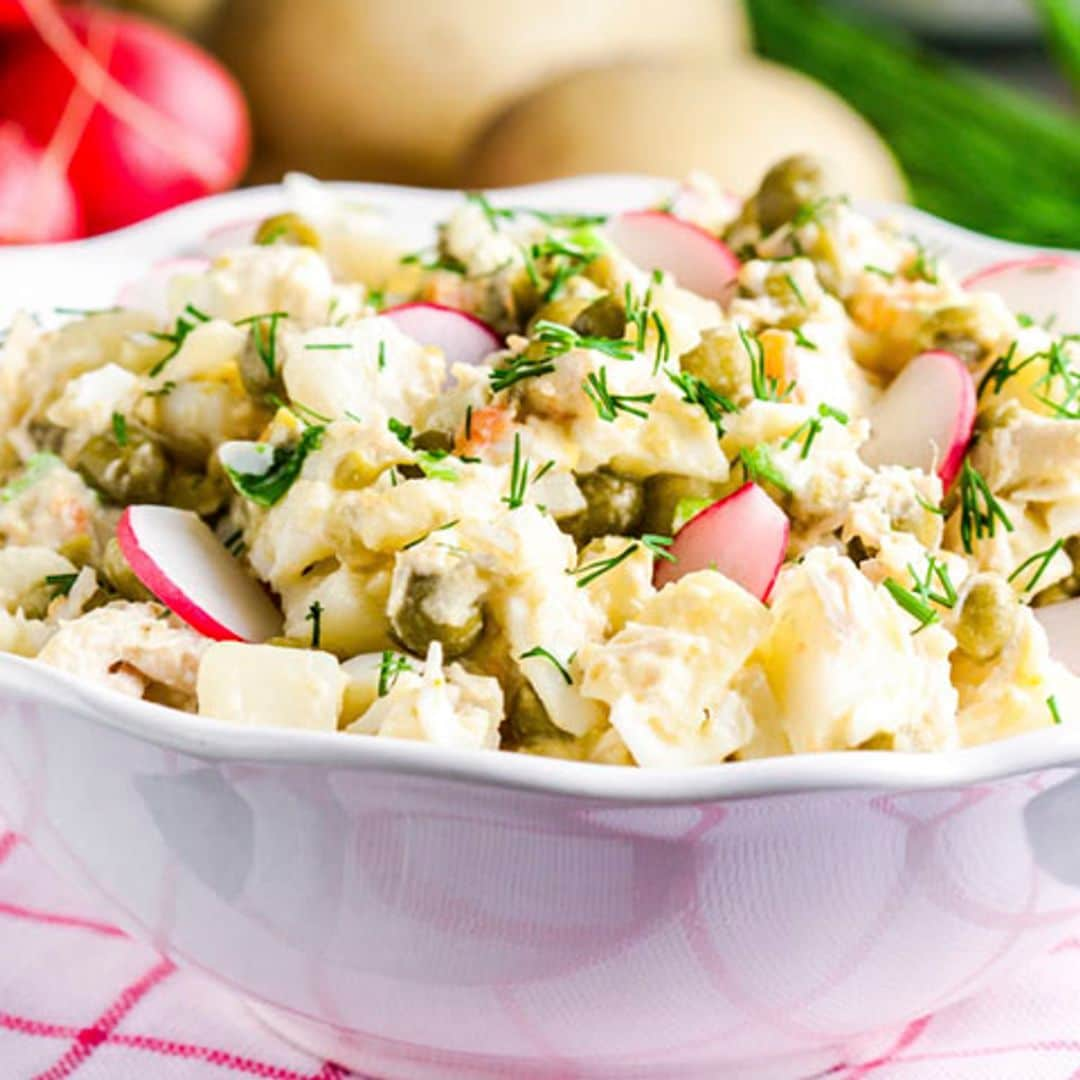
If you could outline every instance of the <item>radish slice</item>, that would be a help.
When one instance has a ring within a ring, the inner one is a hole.
[[[703,296],[722,301],[729,295],[739,269],[739,261],[729,247],[703,228],[662,211],[647,210],[622,213],[607,225],[607,237],[635,264],[645,270],[659,269],[672,274],[680,286]]]
[[[197,276],[206,272],[211,265],[208,259],[200,257],[178,257],[161,261],[153,266],[148,273],[122,287],[116,297],[118,306],[152,313],[164,321],[170,318],[171,312],[169,300],[171,282],[177,277],[183,275]]]
[[[860,452],[864,461],[871,466],[898,465],[930,471],[937,465],[937,473],[946,488],[956,478],[972,435],[976,408],[976,391],[973,378],[963,362],[955,354],[935,349],[914,358],[894,380],[870,412],[872,434]]]
[[[1027,258],[1015,259],[991,265],[966,278],[962,284],[965,289],[992,292],[1000,296],[1014,313],[1030,316],[1035,322],[1050,325],[1055,333],[1069,334],[1080,332],[1080,257],[1062,254],[1047,253]]]
[[[381,314],[392,321],[401,331],[421,344],[437,346],[442,350],[448,363],[479,364],[503,345],[494,330],[481,320],[463,311],[434,303],[415,302],[402,304],[385,310]]]
[[[659,588],[697,570],[716,569],[764,602],[768,599],[785,556],[789,535],[789,519],[757,484],[749,482],[730,495],[710,505],[696,515],[678,531],[669,550],[677,561],[658,560],[654,574],[654,584]]]
[[[1080,597],[1033,609],[1033,614],[1047,634],[1052,657],[1075,674],[1080,674]]]
[[[260,219],[252,218],[225,223],[207,232],[200,247],[203,254],[211,258],[215,257],[228,250],[253,244]]]
[[[195,630],[213,639],[261,642],[281,633],[282,617],[257,581],[248,576],[210,529],[195,513],[157,505],[139,505],[126,508],[116,528],[120,548],[138,579],[155,597]]]

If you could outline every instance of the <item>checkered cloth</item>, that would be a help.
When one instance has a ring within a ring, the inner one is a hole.
[[[17,835],[0,824],[0,1075],[6,1080],[147,1080],[225,1080],[247,1076],[280,1080],[343,1080],[354,1075],[336,1064],[315,1059],[272,1036],[235,997],[196,974],[179,969],[145,945],[135,942],[101,916],[85,896],[58,879]],[[829,1080],[1050,1080],[1080,1079],[1080,939],[1069,939],[1010,983],[996,987],[979,998],[909,1024],[888,1053],[877,1059],[851,1063],[831,1073]]]

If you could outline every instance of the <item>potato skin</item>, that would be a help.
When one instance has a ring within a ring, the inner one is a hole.
[[[467,186],[501,187],[584,173],[629,172],[680,177],[698,168],[714,175],[723,186],[740,193],[754,192],[764,172],[778,160],[800,152],[823,158],[833,187],[866,198],[903,200],[907,189],[891,153],[869,125],[858,114],[824,87],[789,69],[747,56],[719,65],[633,62],[568,74],[522,98],[484,129],[467,152],[464,179]]]
[[[631,57],[718,56],[744,48],[748,36],[741,5],[734,0],[548,0],[541,7],[521,0],[445,0],[439,3],[386,0],[231,0],[223,6],[209,40],[240,80],[248,96],[265,157],[324,176],[443,185],[456,185],[461,152],[481,127],[512,100],[561,72]]]

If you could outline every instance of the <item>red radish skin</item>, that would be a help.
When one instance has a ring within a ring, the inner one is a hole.
[[[963,361],[945,350],[932,350],[916,356],[891,383],[870,413],[871,435],[860,451],[863,460],[871,466],[898,465],[930,472],[934,465],[944,487],[948,488],[960,470],[974,427],[977,395],[974,380]]]
[[[33,145],[16,124],[0,122],[0,244],[50,243],[75,239],[84,234],[82,212],[76,195],[60,164],[49,153]]]
[[[0,30],[11,30],[26,26],[29,22],[22,0],[0,0]]]
[[[437,346],[442,349],[448,363],[478,364],[502,347],[501,339],[493,329],[481,320],[466,312],[439,304],[414,301],[384,310],[381,315],[393,322],[401,331],[421,344]]]
[[[261,642],[281,632],[281,616],[258,582],[246,574],[204,522],[191,512],[155,505],[128,506],[119,520],[116,536],[121,549],[137,578],[157,599],[193,629],[215,640]]]
[[[645,210],[622,213],[607,225],[607,236],[631,261],[644,270],[659,269],[672,275],[680,286],[711,299],[723,302],[729,296],[740,267],[738,259],[727,245],[703,228],[662,211]]]
[[[703,509],[678,531],[669,550],[677,561],[657,560],[654,572],[654,585],[659,588],[697,570],[716,569],[764,602],[768,601],[786,553],[790,528],[787,516],[757,484],[748,482],[732,494]]]
[[[91,7],[60,10],[49,0],[21,0],[35,33],[24,32],[11,41],[0,74],[0,117],[19,122],[33,141],[50,149],[63,164],[81,200],[88,230],[93,233],[119,228],[185,201],[231,187],[244,172],[250,147],[249,119],[241,92],[230,75],[207,54],[164,28],[136,17]]]
[[[966,278],[961,284],[967,290],[993,292],[1000,296],[1014,313],[1028,315],[1038,323],[1047,323],[1052,319],[1054,333],[1080,333],[1080,257],[1066,254],[1047,253],[1029,257],[1003,261],[984,268]]]

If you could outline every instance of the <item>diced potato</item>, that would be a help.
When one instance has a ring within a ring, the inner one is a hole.
[[[211,646],[203,656],[198,673],[197,692],[199,713],[232,724],[326,731],[335,731],[346,682],[336,659],[328,653],[238,642],[220,642]]]

